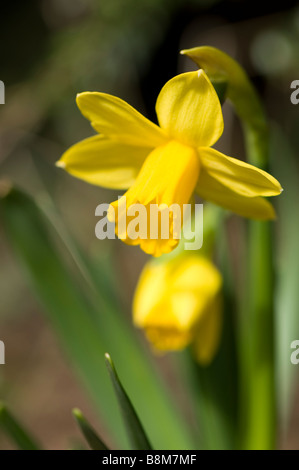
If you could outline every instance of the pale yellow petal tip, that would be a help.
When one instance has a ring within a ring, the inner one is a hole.
[[[195,57],[199,57],[198,50],[199,48],[190,48],[188,49],[184,49],[180,51],[180,55],[186,55],[193,60],[194,56],[194,52],[195,54],[196,52]]]
[[[55,165],[56,167],[64,169],[66,168],[66,163],[64,161],[60,160],[56,162]]]
[[[76,96],[76,103],[78,106],[79,108],[79,102],[82,97],[83,94],[84,96],[84,91],[83,93],[81,92],[82,93],[77,93]]]
[[[79,101],[86,95],[90,93],[91,92],[79,92],[81,93],[77,93],[76,96],[76,102],[79,107]]]

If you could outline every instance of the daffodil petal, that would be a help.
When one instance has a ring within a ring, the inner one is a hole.
[[[181,74],[168,81],[162,89],[158,97],[156,105],[156,110],[160,126],[168,132],[172,138],[175,138],[188,145],[199,147],[200,146],[211,146],[218,140],[223,131],[223,117],[220,103],[214,88],[203,70]]]
[[[149,148],[143,148],[125,144],[109,139],[103,136],[93,136],[74,145],[67,150],[56,164],[59,167],[63,168],[74,176],[92,184],[114,189],[127,189],[133,184],[143,163],[149,152]]]
[[[138,282],[137,289],[136,287],[133,303],[133,320],[135,325],[139,327],[143,327],[146,321],[148,315],[162,299],[165,292],[165,286],[167,282],[167,276],[169,272],[167,264],[154,262],[153,261],[146,264],[142,272]]]
[[[220,274],[216,267],[206,258],[195,255],[189,255],[188,257],[176,258],[167,262],[163,262],[159,263],[155,262],[148,263],[143,270],[135,294],[133,305],[133,309],[134,321],[137,326],[144,326],[147,320],[153,321],[152,316],[149,320],[149,313],[154,310],[156,306],[166,301],[171,311],[176,324],[182,331],[186,331],[194,326],[205,310],[211,299],[215,297],[220,291],[222,284],[222,279]],[[162,324],[165,319],[159,314],[155,321]]]
[[[198,325],[193,344],[193,351],[197,361],[203,366],[209,365],[213,359],[219,347],[222,329],[222,309],[220,296],[218,296],[207,309]]]
[[[171,285],[171,265],[168,263],[157,263],[152,261],[145,266],[140,277],[134,297],[133,306],[133,319],[135,326],[145,329],[146,335],[148,339],[156,349],[163,350],[172,350],[181,349],[186,346],[191,339],[188,329],[181,329],[178,320],[169,305],[169,301],[167,295],[170,291]],[[183,308],[186,309],[186,303]]]
[[[275,212],[271,203],[263,197],[246,197],[239,194],[224,185],[208,174],[206,170],[202,167],[197,186],[196,191],[203,199],[208,200],[224,208],[232,211],[239,215],[252,219],[267,220],[275,219]]]
[[[77,95],[77,104],[82,114],[89,120],[96,131],[124,143],[152,148],[161,145],[167,141],[167,137],[164,131],[146,118],[126,102],[112,95],[96,92],[85,92]]]
[[[209,175],[238,194],[248,197],[265,196],[274,196],[280,194],[282,190],[280,183],[272,176],[268,173],[256,167],[237,159],[229,157],[211,148],[202,148],[198,150],[201,163]]]
[[[175,277],[172,282],[172,295],[169,301],[172,305],[172,310],[182,331],[187,329],[195,325],[200,321],[211,301],[220,291],[222,283],[221,275],[217,269],[208,259],[190,255],[182,265],[178,267],[175,273]]]
[[[200,293],[200,297],[205,296],[209,298],[213,297],[220,291],[222,284],[222,279],[218,270],[211,262],[208,258],[200,257],[197,255],[190,255],[184,259],[186,260],[177,267],[175,279],[172,284],[173,290],[182,291],[187,290],[191,290],[195,292]]]

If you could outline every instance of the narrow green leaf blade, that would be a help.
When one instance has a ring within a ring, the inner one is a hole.
[[[87,420],[79,409],[75,408],[72,413],[79,427],[87,442],[92,450],[109,450],[105,443],[104,443]]]
[[[120,381],[110,355],[107,352],[105,355],[105,359],[108,370],[118,401],[121,410],[128,434],[133,450],[151,450],[152,448],[137,414],[129,398]],[[158,421],[157,424],[158,427]]]
[[[9,435],[18,448],[22,450],[39,450],[39,447],[35,441],[30,435],[27,430],[24,429],[21,425],[8,410],[5,404],[0,402],[0,425],[3,429],[7,435]]]

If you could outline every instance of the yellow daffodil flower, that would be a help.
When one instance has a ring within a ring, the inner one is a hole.
[[[195,356],[201,364],[209,364],[217,351],[221,332],[222,318],[221,299],[220,294],[222,282],[222,278],[216,267],[206,258],[195,255],[183,254],[170,260],[161,262],[153,261],[147,263],[142,273],[135,293],[133,305],[133,319],[136,326],[144,329],[148,340],[156,350],[165,351],[181,350],[192,343]]]
[[[77,95],[77,104],[83,115],[90,120],[93,128],[101,134],[89,138],[78,143],[67,150],[57,164],[73,175],[90,183],[113,189],[127,189],[125,203],[127,207],[140,203],[148,209],[151,204],[170,206],[177,203],[180,207],[189,202],[194,192],[198,193],[201,197],[246,217],[260,219],[273,219],[275,215],[273,207],[263,196],[272,196],[280,194],[281,187],[278,181],[266,172],[244,162],[227,156],[211,148],[220,137],[223,131],[223,117],[220,103],[214,88],[203,70],[179,75],[167,82],[159,94],[156,105],[159,126],[149,121],[127,103],[118,98],[108,94],[95,92],[87,92]],[[156,256],[171,251],[179,241],[170,234],[169,239],[152,240],[148,238],[132,240],[123,233],[121,237],[127,244],[138,245],[146,252]],[[123,197],[110,206],[116,210],[121,207]],[[118,221],[117,216],[110,215],[111,220],[115,220],[118,233]]]

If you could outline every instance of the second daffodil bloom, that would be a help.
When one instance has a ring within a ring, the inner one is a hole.
[[[95,92],[85,92],[77,95],[77,103],[83,115],[90,120],[93,128],[101,134],[89,138],[78,143],[65,152],[57,165],[66,169],[69,173],[90,183],[108,188],[128,190],[125,194],[126,199],[120,198],[110,206],[117,211],[125,199],[127,208],[135,204],[145,205],[148,215],[150,204],[167,206],[188,204],[194,192],[198,193],[201,197],[246,217],[260,219],[271,219],[275,217],[274,208],[263,196],[272,196],[280,194],[281,187],[278,181],[268,173],[244,162],[227,156],[211,148],[220,137],[223,131],[223,119],[221,105],[214,88],[203,70],[178,75],[167,82],[160,92],[156,104],[156,110],[159,126],[144,117],[127,103],[116,97],[108,94]],[[156,241],[146,237],[133,240],[124,232],[121,236],[124,242],[134,245],[140,245],[144,251],[155,256],[169,252],[177,245],[178,241],[171,232],[172,220],[170,220],[170,236],[167,240],[160,236]],[[116,230],[118,234],[118,219],[115,215]]]
[[[143,329],[148,339],[156,350],[165,351],[180,350],[191,344],[196,358],[203,366],[209,364],[217,351],[222,328],[222,315],[221,294],[222,278],[216,267],[206,258],[195,255],[183,254],[167,261],[158,262],[154,261],[147,263],[140,277],[133,302],[133,317],[135,325]]]

